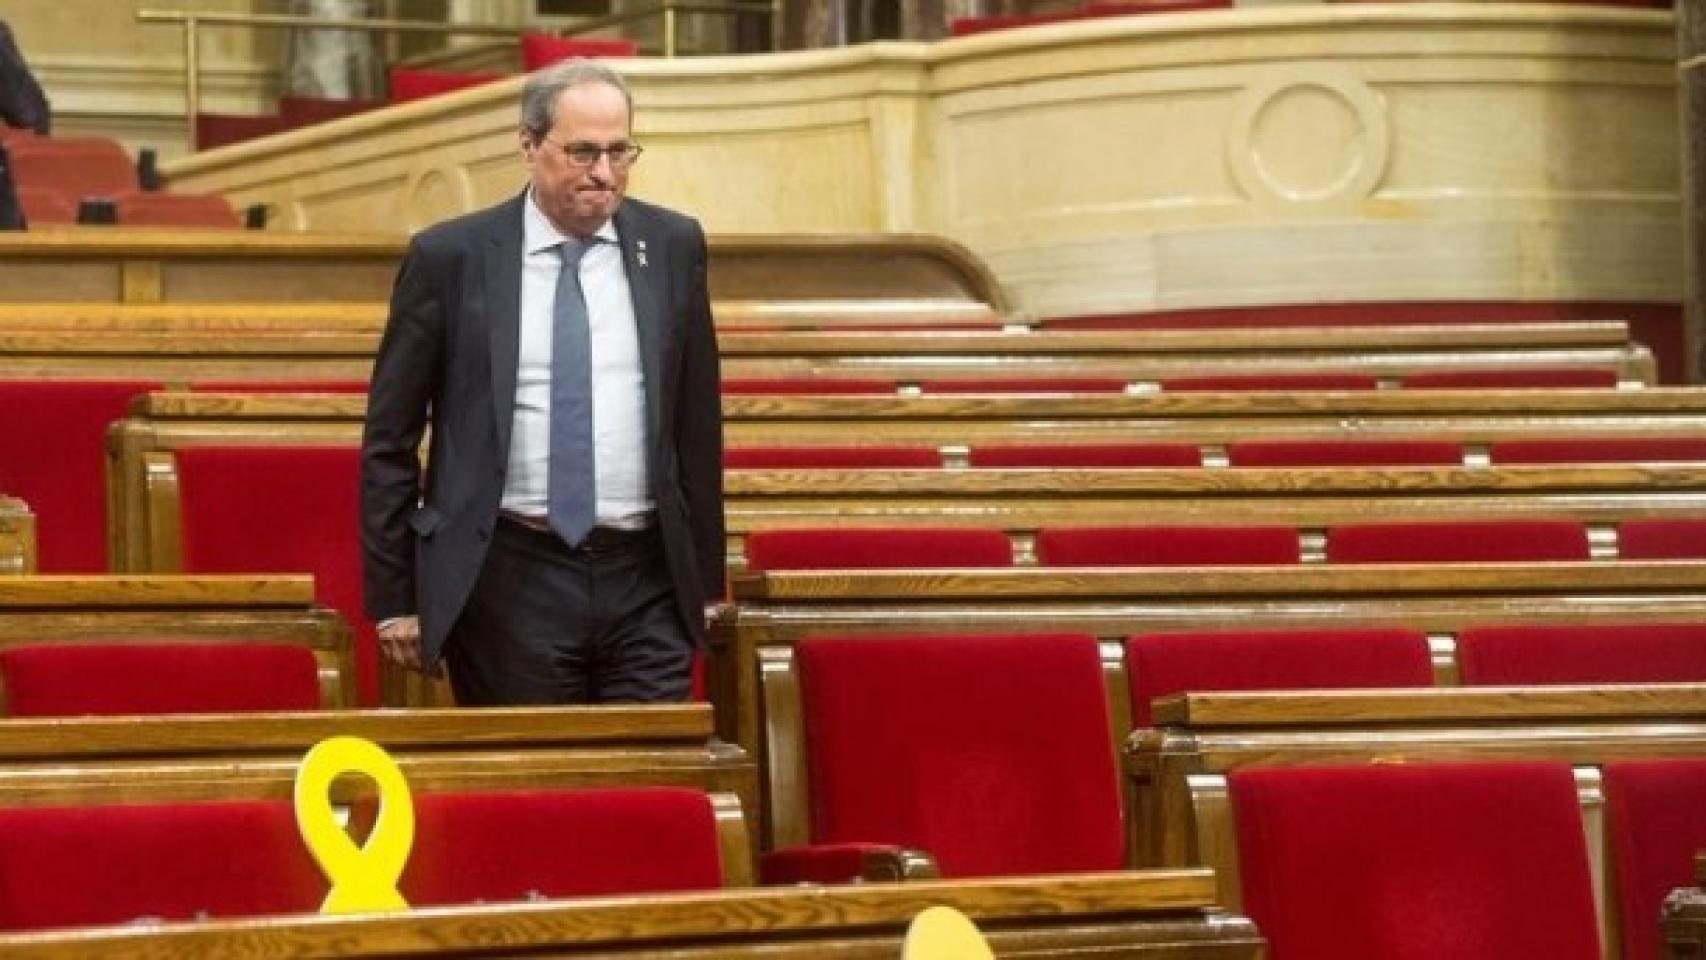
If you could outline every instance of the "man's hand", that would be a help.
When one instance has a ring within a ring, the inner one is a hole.
[[[388,621],[378,629],[378,637],[382,653],[391,662],[430,677],[442,678],[442,668],[436,664],[429,670],[422,662],[419,621],[418,616],[407,616]]]

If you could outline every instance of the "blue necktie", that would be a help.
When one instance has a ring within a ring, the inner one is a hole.
[[[579,277],[580,259],[596,240],[577,241],[570,238],[558,247],[562,262],[553,309],[550,427],[547,499],[548,520],[552,528],[571,546],[580,544],[595,524],[596,507],[589,316]]]

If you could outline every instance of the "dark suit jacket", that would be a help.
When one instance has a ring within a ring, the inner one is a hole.
[[[373,372],[362,450],[362,513],[366,609],[374,620],[419,613],[424,660],[435,662],[475,583],[497,520],[509,451],[518,364],[524,197],[437,225],[414,237],[396,280],[389,318]],[[722,500],[719,371],[706,278],[707,252],[698,222],[660,207],[625,198],[614,217],[633,300],[645,387],[648,470],[677,601],[689,631],[703,642],[703,604],[723,592],[725,551]],[[432,426],[424,484],[418,452],[430,407]]]

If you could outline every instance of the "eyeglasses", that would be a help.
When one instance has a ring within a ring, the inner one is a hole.
[[[632,165],[644,150],[640,145],[623,142],[614,143],[607,146],[582,142],[563,144],[542,136],[538,139],[541,144],[549,144],[561,150],[571,165],[578,167],[590,167],[596,165],[601,156],[607,158],[612,168],[621,169]]]

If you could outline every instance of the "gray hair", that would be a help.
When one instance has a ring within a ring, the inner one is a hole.
[[[524,86],[521,108],[521,126],[535,137],[541,137],[552,128],[555,121],[554,111],[560,95],[570,88],[595,84],[605,84],[618,90],[626,101],[630,117],[633,112],[632,95],[627,85],[618,73],[601,63],[588,59],[574,58],[538,71],[529,76]]]

